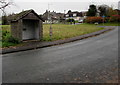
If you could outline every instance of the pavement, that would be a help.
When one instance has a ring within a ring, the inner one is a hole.
[[[76,41],[75,42],[67,43],[59,45],[43,48],[18,52],[8,54],[4,54],[2,57],[2,64],[3,74],[2,78],[3,83],[112,83],[118,83],[118,29],[117,27],[113,30],[105,33],[98,36]]]
[[[71,42],[79,40],[90,37],[98,35],[108,31],[116,27],[114,26],[105,26],[107,27],[103,26],[101,27],[105,27],[106,29],[95,32],[88,34],[83,35],[71,38],[66,39],[64,40],[60,40],[48,42],[33,41],[30,41],[24,43],[24,44],[16,46],[14,46],[7,48],[2,48],[2,54],[10,53],[22,51],[27,51],[28,50],[40,48],[52,46],[62,44]]]

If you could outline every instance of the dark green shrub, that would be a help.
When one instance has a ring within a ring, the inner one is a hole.
[[[105,17],[104,20],[105,24],[106,23],[110,21],[110,17]]]
[[[20,43],[19,40],[11,36],[10,32],[4,31],[2,33],[2,42],[7,42],[16,44]]]
[[[11,36],[9,36],[6,40],[6,42],[14,43],[15,44],[19,44],[20,43],[19,40]]]
[[[2,42],[2,47],[4,47],[15,46],[16,44],[8,42]]]
[[[3,41],[7,40],[5,39],[10,36],[10,33],[6,31],[2,31],[2,41]]]
[[[2,25],[9,25],[9,24],[7,16],[2,16]]]
[[[66,21],[72,24],[73,23],[75,23],[75,20],[73,19],[67,19]]]
[[[120,22],[120,15],[112,15],[110,18],[110,22]]]

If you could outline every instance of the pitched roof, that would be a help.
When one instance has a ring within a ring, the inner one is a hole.
[[[64,14],[62,13],[57,13],[53,11],[54,12],[47,11],[46,9],[46,11],[42,16],[42,17],[44,20],[48,20],[48,13],[50,17],[54,20],[54,19],[57,20],[63,18],[64,18]]]
[[[81,12],[73,11],[75,12],[70,12],[65,15],[70,15],[67,17],[73,17],[73,14],[77,14],[77,16],[83,17],[83,13]]]
[[[12,16],[11,21],[17,21],[23,18],[28,15],[28,14],[32,12],[33,13],[40,19],[43,21],[44,21],[35,11],[31,9],[32,10],[29,10],[23,11],[19,13]]]

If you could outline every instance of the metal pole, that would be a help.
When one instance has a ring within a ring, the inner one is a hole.
[[[50,28],[49,32],[50,40],[52,40],[52,22],[51,17],[49,11],[50,13],[50,4],[48,4],[48,20],[50,23]]]
[[[52,24],[50,22],[50,40],[52,40]]]
[[[103,27],[104,25],[104,14],[103,16]]]
[[[64,17],[65,21],[64,19],[64,25],[65,23],[66,18],[65,14],[66,10],[64,10]]]

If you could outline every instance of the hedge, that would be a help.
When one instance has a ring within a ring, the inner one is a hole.
[[[120,22],[120,15],[113,15],[110,17],[106,17],[105,16],[104,21],[102,17],[87,17],[85,20],[86,23],[97,23],[95,22],[99,23],[103,23],[103,21],[106,22]]]
[[[109,21],[112,22],[120,22],[120,15],[113,15],[111,16]]]
[[[102,23],[103,22],[103,18],[101,17],[87,17],[85,21],[87,23],[97,23],[95,22],[99,23]]]

